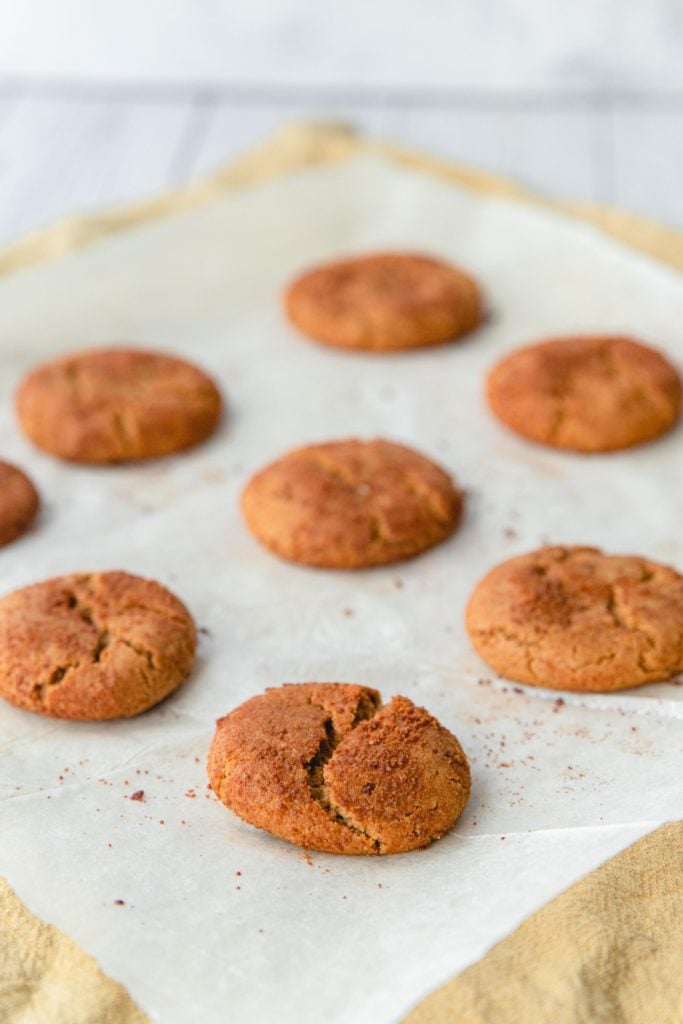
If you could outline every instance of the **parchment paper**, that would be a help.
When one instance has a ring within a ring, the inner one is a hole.
[[[28,467],[45,497],[45,512],[31,536],[0,553],[4,591],[60,572],[118,567],[159,579],[185,600],[204,631],[196,670],[187,685],[161,707],[133,721],[92,725],[43,720],[4,706],[0,712],[0,871],[32,910],[61,928],[97,959],[155,1021],[392,1022],[435,986],[471,962],[557,892],[665,819],[681,817],[680,750],[681,689],[676,681],[609,697],[560,695],[496,680],[471,650],[461,620],[471,587],[495,561],[548,541],[592,543],[681,565],[681,432],[632,453],[585,458],[542,450],[506,433],[486,412],[481,389],[486,369],[503,351],[547,334],[578,330],[628,331],[650,340],[680,363],[683,282],[675,272],[627,250],[590,227],[504,199],[483,197],[377,158],[361,158],[237,191],[208,205],[103,240],[60,261],[28,269],[0,281],[0,422],[4,456]],[[266,686],[311,679],[360,681],[423,703],[459,736],[473,766],[471,803],[455,831],[426,851],[393,858],[345,859],[301,852],[240,823],[208,793],[203,765],[215,718]],[[238,515],[238,492],[254,470],[293,445],[346,436],[384,436],[414,445],[443,464],[469,491],[465,523],[451,541],[409,564],[358,574],[316,572],[281,563],[252,541]],[[115,341],[135,342],[192,357],[218,377],[230,405],[223,428],[209,444],[183,456],[130,468],[88,469],[60,464],[32,450],[12,422],[11,395],[19,377],[34,361],[71,348]],[[326,350],[300,338],[282,321],[278,293],[291,275],[320,258],[384,245],[424,249],[471,268],[485,284],[490,314],[486,327],[458,345],[382,358]]]

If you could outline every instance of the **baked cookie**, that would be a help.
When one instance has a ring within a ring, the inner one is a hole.
[[[412,557],[447,538],[457,526],[461,514],[462,496],[446,473],[428,459],[403,446],[381,440],[366,441],[346,440],[297,448],[252,477],[242,495],[242,509],[250,530],[268,549],[289,560],[317,567],[344,569],[360,568],[393,562]]]
[[[39,506],[39,496],[30,479],[18,468],[4,461],[0,461],[0,547],[10,543],[24,533],[35,517]]]
[[[114,463],[158,457],[190,447],[205,439],[214,431],[221,414],[221,397],[212,380],[198,368],[178,358],[130,348],[111,348],[85,351],[37,366],[22,382],[17,395],[17,409],[22,428],[32,442],[52,455],[80,463]]]
[[[293,324],[313,339],[339,347],[361,350],[388,351],[433,345],[455,339],[474,329],[482,320],[482,302],[478,286],[468,274],[439,260],[420,255],[397,253],[379,253],[362,257],[346,259],[320,266],[300,276],[287,290],[284,297],[286,313]]]
[[[531,440],[554,447],[588,453],[625,449],[656,438],[670,429],[678,418],[681,399],[681,380],[675,368],[657,351],[629,338],[607,336],[563,337],[515,350],[499,362],[488,375],[487,389],[489,405],[497,417],[514,431]]]
[[[471,785],[467,760],[456,738],[426,711],[400,695],[381,708],[378,691],[354,684],[307,683],[286,685],[250,699],[218,722],[208,761],[209,782],[219,799],[244,820],[298,846],[335,854],[385,854],[405,852],[428,845],[451,828],[466,806]]]
[[[578,547],[548,547],[505,561],[489,572],[475,588],[466,611],[466,625],[473,644],[483,659],[503,676],[523,683],[562,690],[603,692],[625,689],[646,683],[665,680],[683,670],[683,577],[669,567],[637,557],[604,554],[596,548]]]
[[[194,622],[184,605],[160,584],[121,571],[62,576],[20,589],[0,599],[0,697],[23,709],[54,717],[81,720],[108,719],[133,716],[157,704],[184,681],[193,663],[196,641]]]

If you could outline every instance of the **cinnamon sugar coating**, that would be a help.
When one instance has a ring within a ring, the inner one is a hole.
[[[455,530],[461,516],[462,496],[449,476],[431,461],[407,447],[381,440],[367,441],[347,440],[297,448],[255,475],[242,493],[243,514],[251,531],[267,548],[284,558],[312,566],[351,569],[399,561],[413,556],[444,540]]]
[[[218,722],[208,761],[208,773],[212,788],[221,801],[247,822],[301,847],[337,854],[386,854],[404,852],[426,846],[449,830],[465,808],[470,790],[469,766],[457,739],[424,710],[402,696],[381,707],[378,691],[354,684],[308,683],[284,685],[248,700]]]
[[[482,658],[503,676],[527,684],[569,691],[614,691],[671,678],[683,669],[683,577],[669,567],[634,556],[608,555],[592,547],[546,547],[498,564],[477,584],[466,609],[466,624],[472,643]]]
[[[0,600],[0,697],[21,708],[54,717],[82,720],[108,719],[135,715],[158,703],[179,686],[188,675],[194,659],[196,636],[193,620],[184,605],[160,584],[121,571],[61,576],[14,591]]]
[[[678,372],[659,352],[630,338],[605,336],[556,338],[516,350],[500,361],[489,374],[487,384],[488,402],[495,415],[512,430],[529,439],[553,447],[587,453],[624,449],[655,439],[670,429],[678,419],[681,400],[681,382]]]
[[[17,467],[0,460],[0,547],[9,544],[24,533],[36,516],[40,503],[38,493],[28,476]]]
[[[466,273],[437,259],[409,253],[378,253],[370,255],[340,260],[314,268],[296,279],[285,294],[285,309],[292,323],[313,339],[335,346],[359,350],[388,351],[433,345],[458,338],[477,327],[482,318],[482,299],[476,282]]]
[[[27,375],[17,393],[17,411],[22,428],[30,440],[41,449],[60,458],[81,463],[117,463],[163,456],[192,446],[207,438],[215,429],[221,414],[221,397],[213,381],[200,369],[176,357],[129,348],[120,347],[85,351],[42,364]]]

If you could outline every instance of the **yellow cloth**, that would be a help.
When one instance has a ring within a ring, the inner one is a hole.
[[[672,968],[676,957],[683,976],[683,926],[679,909],[678,930],[667,910],[667,885],[681,903],[681,825],[664,827],[600,869],[542,910],[478,964],[426,1000],[407,1018],[413,1024],[526,1024],[683,1024],[683,1006],[671,1010],[672,991],[679,979]],[[387,143],[363,139],[348,128],[333,124],[295,124],[286,126],[275,137],[210,178],[154,200],[97,215],[78,218],[31,235],[0,252],[0,274],[8,274],[170,214],[206,204],[233,188],[265,180],[302,167],[320,166],[366,154],[379,156],[478,191],[542,204],[592,223],[617,239],[683,270],[683,235],[671,229],[625,212],[574,203],[554,203],[530,194],[512,181],[474,169],[455,165]],[[31,915],[0,877],[0,1024],[143,1024],[147,1020],[121,987],[106,977],[95,962],[62,933]],[[461,990],[484,1002],[458,1005]],[[658,909],[648,912],[641,893],[647,892]],[[550,1010],[541,1003],[550,992],[554,1001]],[[535,922],[547,920],[554,922],[541,932]],[[575,914],[586,912],[586,932]]]
[[[4,1024],[149,1024],[149,1019],[135,1004],[122,986],[108,978],[101,970],[94,959],[86,954],[68,937],[52,926],[44,923],[25,908],[4,880],[0,878],[0,1021]]]
[[[683,1020],[683,821],[661,827],[597,869],[526,920],[517,930],[493,948],[484,958],[425,999],[405,1019],[404,1024],[681,1024]]]

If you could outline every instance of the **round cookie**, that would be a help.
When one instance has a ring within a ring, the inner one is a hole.
[[[478,286],[468,274],[439,260],[420,255],[397,253],[379,253],[336,261],[313,269],[296,279],[285,293],[284,302],[287,315],[293,324],[313,339],[338,347],[360,350],[391,351],[432,345],[456,339],[477,327],[482,318],[482,302]]]
[[[608,692],[668,679],[683,670],[683,577],[671,568],[637,557],[605,554],[593,547],[547,547],[500,563],[481,580],[473,592],[466,610],[466,628],[479,655],[502,676],[527,684],[562,690]]]
[[[268,549],[288,560],[323,568],[354,569],[399,561],[416,555],[448,537],[459,523],[463,498],[448,475],[428,459],[406,447],[381,440],[366,441],[346,440],[297,448],[252,477],[242,495],[242,509],[250,530]]]
[[[205,439],[214,431],[221,414],[221,397],[213,381],[200,369],[176,357],[129,348],[110,348],[85,351],[42,364],[27,375],[17,392],[17,409],[22,428],[32,442],[45,451],[60,458],[81,463],[114,463],[158,457],[190,447]]]
[[[244,820],[298,846],[336,854],[393,854],[424,847],[450,829],[465,808],[471,787],[468,762],[456,738],[426,711],[400,695],[381,708],[378,691],[354,684],[309,683],[286,685],[250,699],[218,722],[208,759],[209,783],[220,800]]]
[[[553,447],[588,453],[625,449],[656,438],[670,429],[679,417],[681,398],[681,380],[675,368],[657,351],[629,338],[606,336],[557,338],[521,348],[502,359],[489,373],[487,384],[488,402],[495,415],[512,430],[526,438]]]
[[[161,584],[122,572],[65,575],[20,589],[0,599],[0,697],[23,709],[50,716],[78,720],[95,720],[134,716],[158,703],[181,684],[192,667],[196,645],[194,622],[184,605]]]
[[[10,543],[23,534],[36,516],[39,506],[39,496],[30,479],[18,468],[4,461],[0,461],[0,547]]]

